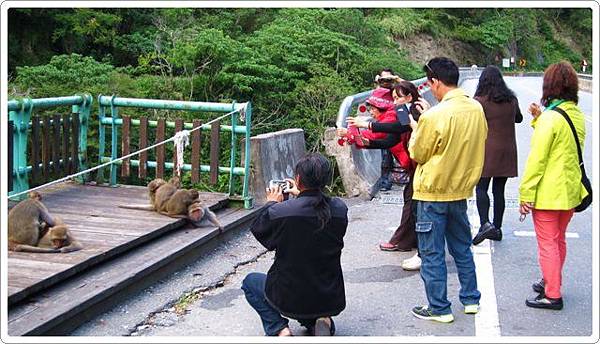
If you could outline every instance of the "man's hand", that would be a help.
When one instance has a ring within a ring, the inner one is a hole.
[[[369,122],[369,121],[359,117],[348,117],[347,120],[347,124],[350,125],[354,126],[358,128],[368,128]]]
[[[278,202],[278,203],[283,201],[283,194],[281,189],[278,185],[271,189],[267,188],[266,191],[266,198],[267,202],[273,201]]]
[[[531,103],[529,106],[528,111],[533,117],[534,119],[538,117],[541,113],[542,111],[539,105],[535,103]]]
[[[289,183],[288,189],[287,189],[289,194],[294,195],[292,196],[296,197],[299,195],[300,191],[298,188],[295,180],[290,178],[286,178],[285,180]]]

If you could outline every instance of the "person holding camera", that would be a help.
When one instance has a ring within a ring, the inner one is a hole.
[[[250,228],[256,239],[267,249],[275,251],[275,260],[267,274],[254,272],[247,275],[241,285],[248,302],[260,316],[265,333],[270,336],[291,336],[287,318],[294,318],[313,335],[322,336],[332,336],[335,332],[335,327],[332,317],[343,311],[346,305],[344,283],[340,259],[342,249],[344,245],[343,239],[348,225],[347,207],[341,199],[328,197],[324,193],[324,188],[331,179],[332,171],[329,161],[319,153],[310,153],[299,160],[295,167],[295,179],[288,179],[288,193],[295,197],[283,202],[283,192],[279,186],[267,190],[267,202]]]

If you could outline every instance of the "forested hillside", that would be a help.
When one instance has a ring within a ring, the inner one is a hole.
[[[591,63],[592,37],[591,9],[262,9],[9,9],[9,96],[51,97],[87,92],[95,96],[99,94],[115,94],[126,97],[208,101],[252,101],[254,110],[253,134],[293,127],[306,129],[308,150],[321,150],[320,139],[324,129],[334,118],[340,103],[344,97],[373,87],[373,78],[383,67],[390,67],[405,79],[414,79],[421,76],[420,66],[429,58],[439,55],[451,56],[461,65],[500,63],[495,56],[527,58],[527,69],[538,70],[561,59],[567,59],[577,66],[583,57]]]

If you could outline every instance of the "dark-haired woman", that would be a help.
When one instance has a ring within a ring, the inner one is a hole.
[[[281,189],[267,190],[267,202],[260,214],[250,228],[256,239],[268,250],[275,250],[275,261],[267,273],[250,273],[244,280],[242,286],[247,300],[260,316],[265,333],[271,336],[292,336],[286,317],[298,320],[311,334],[329,336],[334,334],[335,328],[331,317],[339,314],[345,307],[345,291],[340,259],[343,241],[348,222],[346,205],[338,198],[330,198],[325,195],[323,190],[331,179],[331,169],[329,161],[323,156],[317,153],[311,153],[300,159],[295,168],[295,180],[289,179],[291,186],[289,193],[297,197],[284,201]]]
[[[409,125],[398,121],[391,123],[387,123],[367,122],[359,118],[349,118],[348,123],[357,127],[363,127],[368,128],[375,132],[386,132],[391,134],[380,140],[369,140],[367,148],[372,149],[383,148],[387,148],[398,145],[402,148],[406,159],[404,162],[400,161],[403,168],[409,172],[409,180],[403,191],[403,206],[400,224],[388,242],[382,243],[378,247],[383,251],[408,251],[417,247],[417,241],[415,229],[415,218],[412,208],[413,181],[415,166],[408,153],[408,144],[411,133],[411,129]],[[415,121],[418,119],[424,107],[428,108],[429,104],[419,97],[418,90],[414,84],[408,81],[402,81],[394,85],[392,94],[395,106],[400,107],[411,115]],[[413,257],[403,260],[401,267],[406,270],[419,270],[421,265],[421,261],[418,251]],[[407,109],[407,103],[411,105]]]
[[[578,155],[577,144],[583,149],[586,133],[584,116],[578,105],[578,76],[573,67],[566,61],[550,65],[546,70],[543,79],[543,94],[540,103],[546,108],[543,112],[537,104],[530,104],[529,111],[533,117],[532,124],[534,128],[529,154],[519,189],[520,209],[522,216],[532,213],[538,246],[538,257],[543,279],[532,284],[533,291],[539,293],[536,297],[525,300],[528,307],[559,310],[564,307],[561,293],[562,271],[566,256],[566,247],[565,234],[575,208],[588,193],[581,182],[581,172]],[[563,111],[572,122],[579,141],[577,142],[567,120],[559,111]]]
[[[487,66],[481,74],[474,98],[481,103],[486,117],[488,128],[488,134],[485,146],[485,157],[482,175],[476,187],[476,201],[481,225],[478,233],[473,240],[473,244],[477,245],[486,239],[498,241],[502,239],[502,225],[505,206],[505,199],[504,195],[505,187],[508,178],[517,177],[517,152],[515,130],[515,123],[521,123],[523,119],[517,99],[512,91],[507,86],[499,69],[495,66]],[[492,222],[490,222],[489,215],[490,202],[488,191],[490,183],[492,184],[492,192],[494,201]]]

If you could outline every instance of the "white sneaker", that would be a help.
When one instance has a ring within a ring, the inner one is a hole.
[[[421,259],[418,255],[418,253],[417,252],[414,256],[408,259],[403,260],[401,267],[405,270],[411,271],[420,270],[421,264]]]

